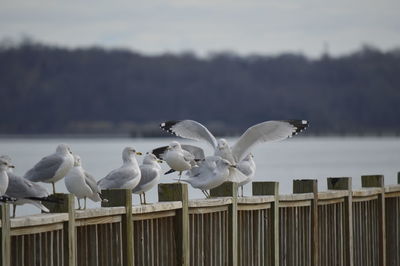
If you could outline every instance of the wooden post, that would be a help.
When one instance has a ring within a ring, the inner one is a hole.
[[[11,234],[10,217],[9,212],[10,212],[8,203],[2,203],[0,206],[1,232],[0,230],[1,240],[0,260],[1,264],[0,265],[7,266],[11,266]]]
[[[385,208],[385,198],[384,179],[384,175],[363,175],[362,178],[362,187],[377,187],[381,188],[381,192],[378,197],[378,204],[379,236],[379,266],[386,266],[386,243]]]
[[[214,197],[232,197],[232,203],[228,209],[228,244],[229,266],[238,266],[238,220],[237,215],[238,217],[237,202],[237,194],[238,188],[237,183],[229,182],[225,182],[220,186],[216,188],[210,190],[210,195]]]
[[[314,195],[311,204],[311,266],[318,266],[318,252],[319,245],[318,214],[318,185],[316,179],[306,179],[302,180],[293,180],[293,193],[313,193]]]
[[[344,226],[345,226],[344,230],[345,234],[344,238],[345,244],[344,248],[345,258],[345,265],[352,266],[354,265],[354,261],[353,238],[353,216],[352,205],[353,207],[352,198],[352,177],[331,177],[327,179],[327,185],[329,190],[346,190],[349,192],[348,196],[344,200]]]
[[[279,182],[253,182],[252,185],[253,195],[256,196],[266,195],[270,195],[274,196],[274,201],[271,205],[271,211],[273,224],[273,228],[271,236],[271,243],[273,243],[272,248],[271,254],[272,254],[271,262],[266,262],[265,261],[266,265],[270,265],[279,266]]]
[[[53,199],[60,202],[54,203],[56,202],[41,202],[53,213],[68,213],[68,221],[64,223],[63,229],[64,233],[64,265],[72,266],[76,265],[77,258],[76,255],[76,238],[75,215],[75,211],[74,209],[75,205],[74,196],[71,194],[57,193],[49,196]]]
[[[170,183],[166,184],[158,184],[158,194],[160,202],[171,201],[182,201],[182,209],[176,211],[176,213],[174,226],[175,230],[175,239],[177,250],[177,261],[176,265],[189,266],[190,264],[190,243],[189,220],[188,195],[188,185],[183,183]]]
[[[134,266],[134,252],[133,227],[132,204],[132,189],[109,189],[107,190],[102,190],[102,194],[104,198],[106,198],[109,202],[102,202],[101,205],[103,207],[125,207],[125,213],[122,217],[122,223],[121,221],[122,229],[122,238],[123,252],[122,250],[123,258],[123,265],[130,266]]]

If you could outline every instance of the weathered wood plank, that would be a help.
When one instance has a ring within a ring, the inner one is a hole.
[[[318,227],[318,185],[317,180],[313,179],[306,179],[302,180],[293,180],[293,193],[312,193],[314,197],[311,201],[311,259],[311,265],[314,266],[318,265],[319,243],[318,234],[319,236]]]
[[[229,207],[228,212],[228,253],[229,265],[234,266],[238,266],[238,233],[237,235],[238,227],[238,218],[237,213],[238,215],[237,204],[237,194],[238,188],[237,183],[229,182],[225,182],[220,186],[216,188],[210,190],[210,195],[214,197],[227,197],[227,196],[232,198],[232,203]]]
[[[9,211],[10,213],[9,204],[7,203],[4,203],[0,204],[0,210],[1,228],[0,235],[1,239],[0,246],[1,244],[0,251],[0,259],[1,265],[8,266],[12,265],[11,264],[11,241],[10,228],[11,228],[10,224],[10,220]]]
[[[64,226],[63,231],[64,235],[63,237],[64,243],[63,241],[64,255],[64,264],[70,266],[76,265],[76,238],[75,215],[75,209],[74,211],[75,204],[74,195],[70,194],[57,193],[49,196],[59,201],[58,203],[52,202],[42,202],[52,213],[68,213],[68,220],[64,222]]]
[[[158,184],[158,196],[160,202],[167,201],[182,201],[182,209],[176,211],[175,221],[174,226],[175,239],[176,249],[176,253],[177,265],[189,266],[190,262],[190,250],[189,245],[190,241],[189,228],[189,215],[188,192],[188,188],[187,184],[179,183],[172,183],[168,184]]]
[[[345,265],[350,266],[354,266],[354,251],[353,228],[353,204],[352,181],[352,177],[331,177],[327,179],[327,183],[328,189],[335,190],[340,190],[344,191],[345,190],[348,192],[346,197],[344,199],[344,205],[343,216],[342,220],[344,224],[344,243],[343,250],[345,261]]]
[[[271,249],[271,253],[270,262],[268,259],[264,260],[264,265],[270,265],[270,263],[275,266],[279,266],[280,263],[279,258],[279,242],[280,244],[279,235],[279,209],[280,205],[279,198],[279,182],[253,182],[252,187],[254,197],[255,196],[262,196],[266,195],[271,197],[275,200],[271,203],[271,222],[272,228],[266,233],[270,238],[271,246],[266,248]],[[264,239],[263,243],[264,242],[268,239]]]
[[[386,237],[385,208],[385,204],[384,175],[363,175],[362,178],[362,187],[378,187],[381,191],[378,197],[378,219],[379,251],[379,266],[386,266]]]
[[[12,229],[11,230],[11,236],[15,236],[24,235],[41,233],[54,231],[56,230],[60,230],[64,227],[63,223],[55,223],[53,224],[41,225],[25,227],[20,227]]]
[[[123,257],[123,265],[130,266],[134,266],[134,242],[133,238],[134,232],[133,226],[132,207],[132,191],[128,189],[111,189],[107,190],[102,190],[103,196],[108,199],[108,202],[102,202],[102,207],[112,207],[121,206],[125,207],[125,214],[122,215],[122,235]]]

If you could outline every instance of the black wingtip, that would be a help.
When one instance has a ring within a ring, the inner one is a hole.
[[[168,132],[174,134],[173,130],[172,129],[173,126],[182,121],[180,120],[170,120],[165,122],[164,122],[160,124],[160,128],[163,130]]]
[[[285,121],[289,123],[293,126],[294,126],[293,134],[291,135],[296,135],[304,130],[309,126],[309,122],[306,120],[287,120]]]
[[[162,146],[164,147],[160,147],[152,150],[151,153],[155,155],[158,159],[164,159],[161,157],[163,157],[162,155],[166,150],[168,147],[169,146]]]

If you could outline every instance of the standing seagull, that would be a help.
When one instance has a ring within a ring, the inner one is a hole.
[[[14,165],[10,164],[7,159],[1,158],[0,159],[0,197],[3,197],[5,194],[9,185],[9,177],[7,172],[9,168],[14,168]]]
[[[110,172],[107,176],[97,182],[98,185],[101,190],[106,189],[119,188],[128,189],[132,189],[137,186],[141,178],[141,174],[140,170],[135,154],[139,155],[143,154],[135,151],[132,147],[126,147],[123,151],[122,156],[123,160],[123,164],[121,167],[114,170]]]
[[[30,181],[13,173],[12,169],[10,167],[7,172],[9,178],[9,182],[7,190],[5,194],[15,200],[11,202],[13,205],[13,213],[12,218],[15,217],[17,205],[31,204],[45,212],[50,212],[40,201],[54,201],[49,199],[48,198],[49,194],[47,190],[43,187],[36,183]],[[8,161],[9,164],[11,164],[11,159],[8,155],[4,155],[0,157],[0,158]]]
[[[243,186],[252,181],[255,175],[256,167],[255,163],[253,159],[254,156],[250,153],[237,164],[237,169],[244,174],[247,178],[238,184],[238,185],[241,189],[241,195],[243,198]]]
[[[86,209],[86,198],[89,197],[93,202],[98,202],[102,200],[99,188],[94,177],[84,170],[81,164],[81,159],[79,155],[74,155],[75,159],[74,166],[68,173],[64,179],[66,187],[69,192],[73,194],[77,197],[79,209],[81,209],[80,200],[82,197],[84,200],[84,209]]]
[[[204,161],[200,162],[198,166],[194,167],[186,173],[187,177],[182,178],[181,181],[189,183],[192,187],[197,188],[202,190],[206,197],[210,196],[207,192],[207,190],[217,187],[224,183],[230,174],[230,169],[236,167],[228,161],[218,156],[208,156]]]
[[[133,193],[138,194],[139,194],[141,205],[142,203],[146,204],[146,200],[145,193],[146,192],[152,188],[159,182],[161,174],[161,167],[158,162],[160,162],[154,154],[150,153],[147,153],[143,161],[142,165],[140,165],[141,177],[139,184],[133,189]],[[143,196],[143,202],[142,199],[142,194]]]
[[[31,169],[23,177],[34,182],[40,182],[51,183],[53,188],[53,193],[55,193],[55,183],[64,177],[69,171],[73,166],[74,162],[74,158],[72,154],[71,150],[68,145],[64,144],[58,144],[57,148],[55,153],[50,155],[43,158]]]
[[[185,146],[191,147],[191,151],[186,150],[188,149],[183,149],[180,143],[176,141],[172,141],[169,146],[166,146],[155,149],[151,152],[159,158],[166,161],[169,166],[172,169],[165,174],[170,173],[174,171],[179,171],[179,181],[183,171],[190,170],[192,166],[196,165],[196,159],[204,159],[204,153],[201,148],[189,145]],[[195,154],[202,154],[201,158],[196,158]]]

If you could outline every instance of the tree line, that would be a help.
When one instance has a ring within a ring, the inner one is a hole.
[[[251,125],[262,121],[276,119],[307,119],[311,121],[310,134],[374,134],[400,132],[400,49],[385,51],[367,45],[353,53],[336,57],[326,54],[314,60],[301,54],[293,54],[238,56],[232,53],[217,53],[205,58],[188,53],[151,56],[124,49],[106,49],[99,47],[71,49],[32,42],[23,42],[15,45],[0,44],[0,134],[125,133],[152,135],[157,130],[157,124],[165,120],[194,119],[208,125],[222,134],[235,134]]]

